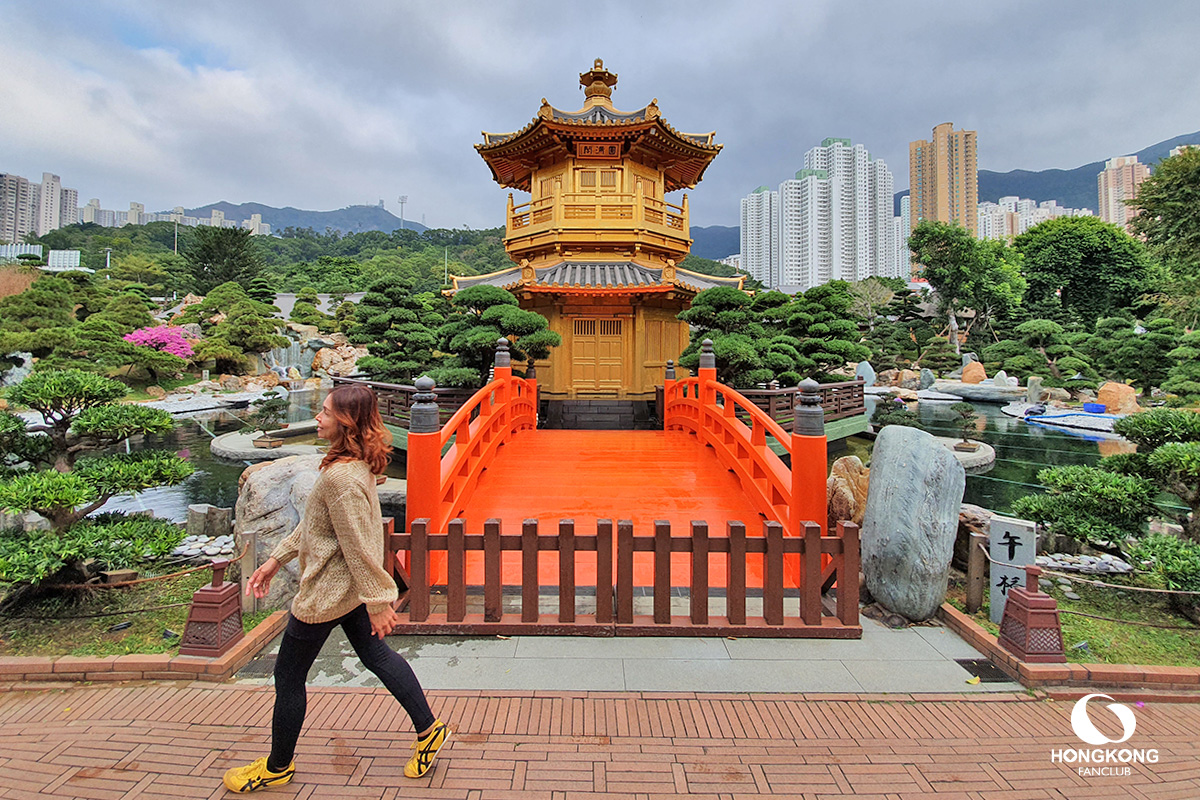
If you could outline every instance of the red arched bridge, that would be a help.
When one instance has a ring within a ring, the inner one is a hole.
[[[791,433],[742,393],[718,382],[711,348],[706,341],[697,376],[677,380],[669,366],[662,391],[663,431],[591,431],[538,429],[537,379],[513,376],[506,341],[500,339],[492,380],[447,416],[429,378],[419,379],[408,410],[406,531],[389,531],[389,556],[398,577],[407,587],[399,631],[476,634],[703,635],[858,638],[858,527],[845,522],[826,532],[826,436],[818,384],[806,381],[791,412]]]

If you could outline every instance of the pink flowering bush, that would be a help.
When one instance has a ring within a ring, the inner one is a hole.
[[[186,360],[191,358],[193,354],[192,346],[182,328],[162,325],[153,327],[147,327],[136,330],[124,336],[124,340],[136,345],[150,347],[156,350],[180,357]]]

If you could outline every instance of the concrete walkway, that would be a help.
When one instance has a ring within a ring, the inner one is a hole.
[[[396,636],[387,641],[407,658],[426,688],[450,690],[679,692],[684,691],[740,692],[929,693],[977,693],[1022,691],[1021,685],[1010,681],[966,683],[973,675],[956,660],[985,658],[948,628],[919,626],[893,630],[864,617],[862,640],[815,640],[638,637],[620,638],[544,637],[483,638]],[[308,680],[320,686],[379,687],[376,677],[364,670],[338,628],[326,644]],[[269,684],[278,639],[237,675],[237,681]]]
[[[429,775],[413,781],[401,776],[413,734],[408,718],[382,689],[314,689],[309,692],[306,728],[299,741],[295,781],[263,793],[264,797],[379,800],[446,798],[457,800],[668,800],[743,800],[751,797],[982,800],[1200,797],[1200,704],[1146,704],[1134,708],[1136,733],[1119,747],[1154,753],[1154,761],[1106,764],[1107,773],[1081,774],[1079,765],[1052,759],[1053,751],[1086,747],[1071,733],[1072,703],[1011,694],[946,697],[706,694],[430,692],[431,705],[455,732]],[[92,798],[96,800],[223,798],[222,772],[267,753],[273,694],[267,687],[151,684],[0,693],[0,798]],[[1103,705],[1089,707],[1095,722],[1116,738]]]

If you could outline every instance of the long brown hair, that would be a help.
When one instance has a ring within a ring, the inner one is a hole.
[[[378,410],[377,400],[373,390],[361,384],[348,384],[335,388],[329,395],[332,415],[338,426],[337,432],[331,437],[330,446],[320,465],[322,469],[338,461],[363,460],[368,464],[373,474],[382,476],[390,460],[392,435],[384,426]]]

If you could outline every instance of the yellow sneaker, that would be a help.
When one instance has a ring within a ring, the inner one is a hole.
[[[433,728],[426,736],[415,741],[412,746],[414,753],[405,766],[404,771],[405,776],[409,778],[419,778],[425,775],[432,767],[435,759],[440,749],[450,738],[450,729],[439,720],[435,720]]]
[[[267,757],[262,757],[247,765],[229,769],[224,775],[223,781],[226,788],[235,793],[249,793],[268,788],[285,785],[292,780],[294,773],[294,761],[288,765],[284,771],[276,773],[269,770],[267,766]]]

